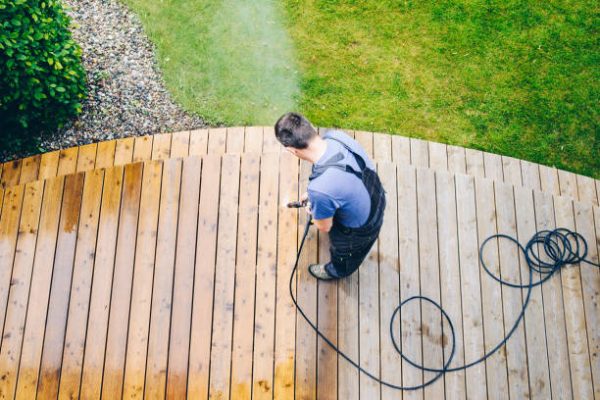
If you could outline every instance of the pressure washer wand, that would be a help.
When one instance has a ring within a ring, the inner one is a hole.
[[[288,208],[302,208],[306,206],[308,201],[309,200],[304,200],[302,201],[297,201],[289,202],[287,205]]]

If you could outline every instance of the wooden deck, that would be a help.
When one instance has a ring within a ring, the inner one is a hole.
[[[0,196],[0,318],[3,322],[0,349],[0,398],[113,399],[117,398],[314,399],[414,399],[470,398],[600,399],[600,270],[587,265],[567,267],[541,287],[535,287],[524,321],[506,347],[483,363],[462,372],[450,373],[422,391],[400,392],[375,383],[334,353],[296,312],[288,293],[288,283],[306,215],[283,207],[305,189],[310,166],[281,151],[270,128],[252,127],[204,130],[116,140],[54,152],[2,165]],[[441,302],[457,328],[457,352],[453,366],[474,360],[500,341],[517,317],[526,293],[501,286],[482,273],[477,256],[480,242],[497,231],[517,236],[524,242],[537,230],[563,226],[579,231],[590,244],[589,259],[597,263],[600,249],[600,181],[510,158],[398,136],[352,132],[375,160],[389,199],[381,237],[358,273],[337,283],[316,282],[305,270],[308,263],[328,258],[327,237],[312,230],[302,256],[296,287],[299,302],[313,321],[345,352],[373,374],[395,384],[416,385],[430,377],[411,367],[395,353],[388,333],[391,314],[401,300],[420,293]],[[447,330],[432,307],[414,305],[402,312],[402,346],[410,357],[433,367],[442,365],[451,345]],[[494,242],[484,255],[504,279],[524,283],[528,278],[523,259],[512,245]]]

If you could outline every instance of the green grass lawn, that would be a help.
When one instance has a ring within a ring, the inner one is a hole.
[[[600,3],[591,0],[538,2],[503,0],[412,1],[408,0],[359,1],[355,0],[235,0],[192,2],[185,0],[123,0],[139,14],[151,39],[156,43],[167,86],[184,108],[198,113],[214,124],[272,124],[282,111],[294,108],[306,114],[315,125],[397,133],[475,148],[555,166],[600,178],[600,33]]]

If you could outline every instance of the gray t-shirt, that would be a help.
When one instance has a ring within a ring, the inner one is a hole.
[[[324,173],[310,182],[307,190],[312,210],[313,217],[318,220],[335,216],[342,225],[349,227],[359,227],[366,223],[370,212],[370,196],[361,180],[355,175],[336,168],[327,168]],[[322,165],[338,153],[342,153],[343,159],[337,163],[341,165],[348,165],[358,171],[360,169],[353,154],[340,143],[334,140],[328,140],[328,136],[342,141],[365,160],[367,167],[374,170],[374,165],[360,145],[353,139],[341,131],[327,131],[323,137],[327,143],[327,150],[315,165]]]

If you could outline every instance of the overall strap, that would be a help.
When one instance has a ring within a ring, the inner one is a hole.
[[[362,172],[366,168],[366,163],[362,156],[353,150],[345,143],[339,139],[333,137],[326,134],[323,138],[333,140],[339,143],[351,153],[354,157],[358,164],[361,171]]]

